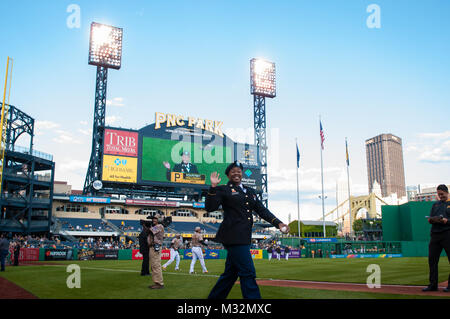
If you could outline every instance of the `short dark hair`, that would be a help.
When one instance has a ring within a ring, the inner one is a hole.
[[[448,192],[448,187],[444,184],[440,184],[440,186],[439,184],[437,188],[438,192],[440,190],[448,193],[449,191]]]
[[[228,177],[229,172],[235,167],[237,167],[241,169],[243,172],[243,167],[242,163],[239,162],[239,161],[235,161],[229,165],[228,166],[225,171],[225,175],[227,175]]]

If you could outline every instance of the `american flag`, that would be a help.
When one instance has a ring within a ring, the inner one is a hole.
[[[320,130],[321,142],[321,146],[323,150],[324,148],[324,140],[325,140],[324,136],[323,129],[321,121],[320,122]]]
[[[346,161],[348,167],[349,165],[349,156],[348,151],[347,138],[346,141]]]

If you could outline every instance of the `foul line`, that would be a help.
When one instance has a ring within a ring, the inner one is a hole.
[[[282,282],[305,283],[328,285],[346,285],[363,286],[367,286],[367,284],[359,283],[335,282],[317,281],[290,280],[283,279],[265,278],[256,278],[256,280],[265,280]],[[136,270],[119,269],[115,269],[92,267],[79,267],[82,269],[93,270],[97,270],[117,272],[123,272],[140,273],[140,271]],[[163,274],[173,275],[190,276],[210,277],[219,278],[219,275],[201,274],[192,274],[177,272],[169,272],[163,271]],[[420,288],[425,286],[423,285],[408,285],[386,284],[381,284],[381,287],[387,287],[410,288]],[[66,267],[68,266],[62,265],[42,265],[48,267]]]

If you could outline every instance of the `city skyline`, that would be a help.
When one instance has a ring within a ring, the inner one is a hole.
[[[320,8],[309,3],[284,2],[275,6],[269,1],[259,2],[257,8],[251,3],[229,2],[186,4],[180,1],[171,3],[138,1],[128,4],[112,1],[77,1],[81,13],[80,27],[68,28],[67,21],[73,12],[66,11],[71,3],[43,1],[38,4],[28,1],[19,4],[0,4],[0,10],[11,12],[0,24],[6,30],[9,25],[17,25],[5,35],[5,45],[0,48],[0,74],[4,74],[7,55],[15,58],[10,102],[37,120],[34,149],[55,155],[57,181],[66,181],[76,189],[82,189],[91,149],[95,80],[95,68],[87,65],[90,23],[94,21],[120,27],[124,30],[122,70],[111,70],[108,75],[107,124],[117,127],[138,129],[154,122],[155,111],[222,120],[225,134],[239,142],[253,139],[252,99],[249,84],[249,60],[260,56],[276,64],[277,97],[267,101],[268,173],[269,209],[287,220],[288,214],[297,219],[295,137],[300,148],[300,219],[319,219],[321,214],[320,190],[320,152],[319,113],[324,131],[324,171],[327,212],[334,208],[336,182],[345,166],[345,136],[348,138],[352,195],[367,194],[367,175],[364,140],[382,133],[391,133],[403,139],[406,184],[433,186],[450,181],[450,131],[438,115],[448,108],[449,62],[446,56],[450,45],[447,33],[449,22],[441,18],[450,5],[442,0],[434,7],[416,3],[377,1],[381,11],[381,28],[370,29],[366,23],[368,2],[336,3],[324,0]],[[254,29],[251,16],[258,17],[258,28]]]

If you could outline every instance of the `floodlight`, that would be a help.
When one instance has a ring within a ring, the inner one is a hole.
[[[120,69],[121,65],[122,47],[122,41],[123,29],[94,22],[91,25],[89,56],[89,64],[105,67],[107,68]]]
[[[250,61],[251,83],[251,94],[261,96],[272,98],[276,96],[275,70],[275,63],[259,58],[255,58]]]

